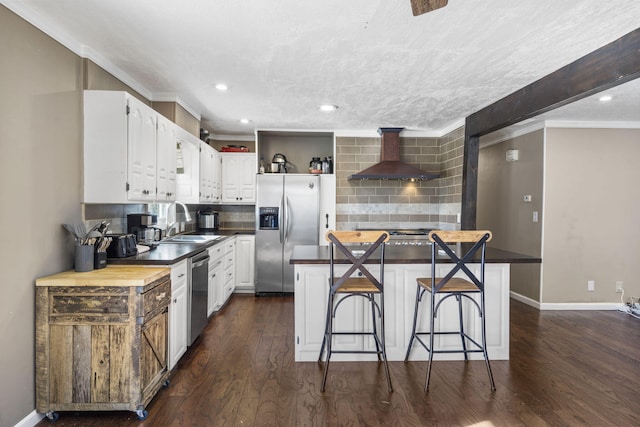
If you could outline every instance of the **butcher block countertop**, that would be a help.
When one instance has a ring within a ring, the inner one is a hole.
[[[170,268],[166,267],[145,267],[121,265],[108,265],[106,268],[85,272],[68,271],[37,279],[36,286],[103,286],[107,280],[109,286],[120,286],[125,287],[146,286],[170,274]]]

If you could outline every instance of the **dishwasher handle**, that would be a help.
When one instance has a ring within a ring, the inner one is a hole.
[[[192,264],[192,269],[200,267],[208,263],[209,259],[210,259],[209,255],[206,255],[206,256],[195,259],[193,259]]]

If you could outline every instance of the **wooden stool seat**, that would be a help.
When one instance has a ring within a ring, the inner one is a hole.
[[[444,293],[449,292],[480,292],[476,285],[472,282],[468,280],[461,278],[452,278],[446,283],[444,285],[438,292]],[[432,291],[432,282],[431,278],[418,278],[417,281],[418,284],[430,292]],[[434,282],[438,283],[444,279],[442,278],[435,278]]]

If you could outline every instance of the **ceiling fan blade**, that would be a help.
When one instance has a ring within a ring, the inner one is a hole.
[[[410,0],[413,14],[413,16],[417,16],[446,6],[448,4],[448,0]]]

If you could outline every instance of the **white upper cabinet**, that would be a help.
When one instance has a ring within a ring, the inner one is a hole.
[[[214,155],[215,150],[205,142],[200,142],[200,203],[213,203],[213,183]]]
[[[200,139],[184,130],[178,127],[177,144],[176,143],[177,151],[177,199],[184,203],[191,204],[200,204]]]
[[[156,152],[157,120],[158,114],[149,107],[134,98],[129,98],[127,102],[128,106],[128,137],[127,141],[128,153],[128,181],[129,185],[128,200],[135,201],[154,201],[156,194]]]
[[[255,203],[256,191],[256,153],[221,153],[222,159],[222,202],[226,204],[251,204]]]
[[[212,179],[212,191],[213,189],[212,197],[214,203],[220,203],[222,199],[222,182],[221,184],[222,176],[222,162],[221,155],[218,151],[214,150],[213,162]]]
[[[84,136],[83,140],[84,170],[84,203],[121,203],[175,200],[176,126],[168,120],[146,105],[126,92],[116,91],[84,91]]]
[[[156,169],[157,173],[156,181],[157,187],[157,192],[156,199],[159,201],[172,201],[176,200],[176,172],[177,150],[177,126],[172,122],[159,114],[157,124],[157,165]]]

